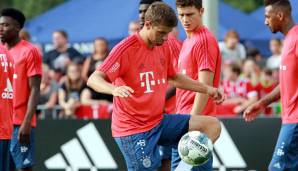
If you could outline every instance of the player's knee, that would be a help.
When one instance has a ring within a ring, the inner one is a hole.
[[[217,118],[209,116],[192,116],[190,120],[189,131],[200,131],[206,134],[210,138],[213,143],[219,138],[221,131],[221,127],[220,122]]]
[[[207,125],[207,129],[210,130],[207,132],[211,132],[212,135],[209,137],[212,141],[213,143],[219,138],[221,131],[221,127],[220,122],[217,118],[213,117],[210,121],[211,122]]]

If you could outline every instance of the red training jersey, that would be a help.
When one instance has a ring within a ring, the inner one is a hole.
[[[281,103],[282,107],[282,122],[285,124],[294,123],[298,123],[298,79],[297,75],[298,71],[298,25],[296,25],[289,31],[285,37],[284,42],[284,43],[281,55],[280,78]]]
[[[200,71],[207,70],[213,72],[214,74],[213,87],[218,87],[219,86],[221,66],[221,57],[220,52],[216,38],[212,34],[206,27],[199,27],[194,33],[191,37],[186,39],[183,43],[179,58],[178,67],[178,72],[182,73],[195,80],[198,80],[198,74]],[[188,114],[191,112],[195,97],[196,92],[189,91],[180,89],[177,89],[176,100],[177,112],[183,114]],[[205,115],[212,115],[216,114],[216,105],[210,97],[202,114]]]
[[[173,34],[169,33],[168,40],[167,40],[171,54],[173,65],[176,71],[178,70],[178,60],[180,51],[182,46],[182,42],[176,38]],[[169,114],[173,114],[176,113],[176,95],[175,95],[170,98],[166,100],[165,107],[165,112]],[[172,88],[172,87],[170,84],[168,87],[168,90]]]
[[[13,75],[13,68],[14,66],[12,57],[9,54],[5,47],[0,44],[0,91],[1,95],[0,102],[0,140],[7,139],[11,139],[13,128],[12,120],[13,106],[13,89],[12,85]]]
[[[23,121],[27,111],[27,106],[30,93],[29,80],[30,77],[38,75],[42,76],[42,60],[39,52],[37,48],[32,44],[24,40],[22,40],[9,50],[9,51],[13,58],[15,63],[14,87],[14,101],[13,124],[16,125],[21,125]],[[36,114],[34,114],[31,124],[32,127],[36,127]]]
[[[113,49],[107,58],[98,70],[106,74],[108,79],[116,86],[120,86],[125,85],[131,87],[134,91],[131,97],[126,98],[114,97],[113,103],[112,126],[112,135],[115,137],[125,136],[148,131],[160,123],[163,117],[162,113],[164,108],[167,85],[167,78],[172,77],[176,75],[170,56],[170,51],[166,42],[161,46],[156,46],[152,48],[148,48],[146,44],[137,33],[125,39],[113,48]]]

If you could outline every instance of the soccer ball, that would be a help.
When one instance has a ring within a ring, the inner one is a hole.
[[[212,156],[213,146],[212,142],[211,141],[207,136],[207,135],[199,131],[191,131],[182,136],[182,137],[179,142],[178,147],[178,152],[181,159],[186,163],[195,166],[199,166],[206,163]]]

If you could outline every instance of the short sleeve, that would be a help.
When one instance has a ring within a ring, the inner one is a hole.
[[[27,73],[26,73],[28,77],[29,77],[37,75],[42,75],[42,59],[40,53],[37,49],[38,48],[32,48],[28,53],[26,59],[26,69]]]
[[[168,41],[164,46],[164,52],[166,56],[167,70],[167,77],[170,78],[176,75],[176,70],[174,66],[174,59],[175,61],[173,54],[173,53],[168,43]],[[176,53],[175,51],[174,53]]]
[[[128,58],[128,53],[123,45],[124,44],[120,44],[115,46],[103,63],[103,64],[98,67],[97,70],[102,72],[105,73],[110,81],[113,82],[117,79],[116,78],[120,77],[127,71],[129,63]]]
[[[203,41],[199,42],[200,43],[195,44],[192,55],[198,67],[198,71],[207,70],[208,70],[214,73],[216,69],[216,65],[217,57],[219,56],[218,45],[214,43],[211,43],[214,41],[208,41],[206,37]]]
[[[177,69],[178,71],[178,61],[180,52],[182,45],[182,43],[178,40],[175,38],[169,38],[168,41],[167,40],[169,46],[171,58],[172,58],[172,63],[176,71]]]

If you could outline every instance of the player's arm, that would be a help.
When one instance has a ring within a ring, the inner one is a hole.
[[[31,122],[32,119],[36,111],[38,100],[40,94],[40,90],[41,76],[39,75],[34,75],[36,76],[29,77],[29,83],[30,93],[27,106],[28,106],[24,119],[23,123],[21,124],[19,132],[18,137],[20,144],[29,144],[30,140]]]
[[[224,100],[224,96],[223,92],[219,91],[218,89],[213,87],[199,82],[195,80],[191,79],[184,75],[179,73],[177,73],[177,74],[169,78],[169,83],[178,88],[193,91],[198,92],[209,95],[211,97],[218,103],[220,103]]]
[[[125,97],[129,97],[134,91],[133,89],[127,86],[118,86],[118,87],[107,81],[107,77],[106,74],[100,71],[96,71],[92,73],[92,74],[89,78],[86,84],[97,92],[106,94],[110,94],[114,96]]]
[[[167,100],[176,95],[176,88],[172,86],[167,90],[166,95],[166,100]]]
[[[257,94],[254,96],[249,96],[247,100],[246,100],[242,103],[236,107],[235,106],[234,112],[237,113],[241,113],[248,107],[254,103],[258,101],[258,97]]]
[[[190,114],[194,115],[198,115],[202,113],[208,101],[209,96],[205,94],[201,93],[196,93],[196,94],[193,105],[192,109]],[[198,81],[206,85],[212,86],[213,85],[214,73],[208,70],[201,70],[203,71],[199,71]]]
[[[273,102],[278,100],[279,98],[280,100],[280,87],[278,84],[273,91],[272,91],[268,94],[255,103],[249,106],[244,112],[244,119],[247,121],[251,121],[255,119],[258,116],[262,109],[263,109],[267,106]]]

